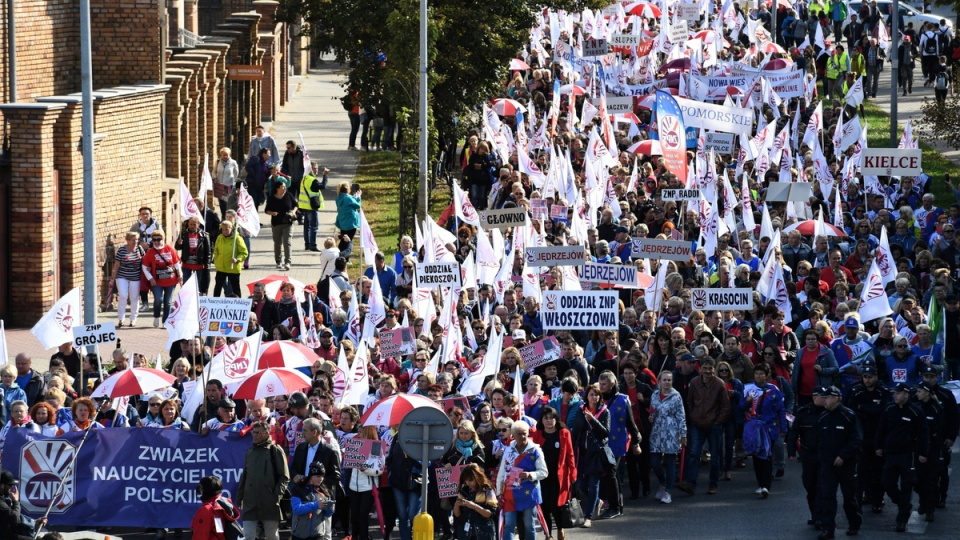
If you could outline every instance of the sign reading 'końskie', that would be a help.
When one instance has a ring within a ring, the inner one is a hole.
[[[704,310],[736,310],[751,309],[753,306],[753,290],[749,288],[717,289],[696,288],[698,289],[692,289],[691,302],[693,309]]]
[[[691,243],[687,241],[661,240],[645,238],[637,238],[632,240],[632,258],[662,259],[680,261],[686,261],[692,256]]]
[[[867,148],[863,150],[862,159],[862,174],[876,176],[916,176],[922,172],[921,163],[922,149]]]
[[[543,304],[541,308],[541,319],[545,330],[579,329],[584,330],[613,329],[618,328],[619,324],[618,315],[618,291],[554,291],[543,292]]]
[[[583,246],[554,246],[550,247],[534,247],[526,249],[527,264],[530,266],[577,266],[583,264],[585,258],[585,254]]]

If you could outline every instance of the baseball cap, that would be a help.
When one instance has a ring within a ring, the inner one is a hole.
[[[696,357],[691,353],[686,353],[681,356],[679,360],[682,361],[689,361],[694,362],[696,361]]]
[[[862,369],[862,375],[866,376],[867,375],[877,376],[877,370],[874,366],[870,365],[866,366]]]
[[[930,365],[924,364],[923,364],[919,370],[921,375],[929,374],[933,374],[938,375],[938,373],[934,367]]]
[[[619,226],[614,229],[614,233],[629,233],[629,231],[626,227],[622,226]]]
[[[7,470],[3,470],[0,474],[0,484],[9,485],[16,485],[20,482],[15,478],[11,472]]]
[[[829,396],[842,397],[842,394],[840,390],[835,386],[830,386],[826,388],[826,392],[825,396]]]
[[[526,340],[527,338],[526,333],[525,331],[521,329],[517,329],[512,332],[511,336],[513,340]]]
[[[860,321],[855,317],[848,317],[845,321],[844,326],[847,328],[855,328],[860,329]]]
[[[228,398],[227,399],[223,399],[219,402],[218,406],[219,408],[230,409],[235,409],[236,405],[234,401]]]
[[[953,303],[960,302],[960,297],[954,294],[950,294],[945,297],[945,303]]]
[[[745,320],[741,322],[740,321],[739,327],[742,328],[752,328],[754,324],[750,321]]]
[[[814,387],[812,394],[813,396],[822,397],[829,395],[829,388],[824,386]]]
[[[923,389],[929,392],[933,393],[935,390],[934,385],[927,382],[922,382],[918,385],[918,389]]]
[[[911,389],[907,384],[903,383],[898,383],[894,388],[895,393],[896,392],[907,392],[909,393]]]
[[[328,328],[323,328],[320,332],[319,334],[321,337],[326,336],[331,336],[332,338],[333,334],[332,331]]]

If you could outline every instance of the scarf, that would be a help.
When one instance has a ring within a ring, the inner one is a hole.
[[[525,408],[530,407],[539,402],[544,395],[544,391],[540,391],[535,394],[531,396],[527,393],[523,393],[523,404]]]
[[[469,459],[473,454],[473,450],[476,445],[475,441],[472,439],[465,442],[459,439],[459,437],[455,440],[457,450],[462,454],[465,459]]]

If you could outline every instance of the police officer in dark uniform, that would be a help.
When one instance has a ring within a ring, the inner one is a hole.
[[[920,371],[923,381],[933,386],[935,394],[943,409],[943,421],[941,451],[941,460],[939,476],[939,501],[936,508],[945,508],[946,502],[946,496],[949,486],[949,469],[952,454],[951,450],[960,430],[960,409],[953,393],[948,389],[944,388],[938,384],[939,374],[932,365],[922,365]]]
[[[862,504],[870,504],[874,513],[878,514],[882,512],[884,496],[881,480],[884,459],[876,454],[875,439],[881,415],[892,399],[889,389],[879,381],[876,367],[871,364],[862,368],[862,381],[853,385],[845,399],[845,405],[856,413],[863,431],[863,445],[857,472],[859,483],[858,498]]]
[[[929,450],[929,437],[926,422],[921,411],[910,402],[910,387],[904,383],[898,383],[894,389],[894,403],[887,406],[881,418],[876,437],[876,454],[884,458],[884,466],[882,480],[885,491],[898,507],[896,522],[896,532],[905,532],[912,508],[912,493],[915,483],[914,461],[926,463]]]
[[[933,522],[936,505],[939,500],[939,469],[941,465],[941,454],[938,450],[942,447],[943,409],[936,397],[933,385],[923,382],[917,388],[914,403],[921,411],[926,421],[929,438],[929,455],[926,463],[921,463],[918,458],[916,465],[916,471],[917,481],[916,488],[919,498],[918,514],[925,515],[926,522]]]
[[[820,528],[816,513],[817,481],[820,465],[817,451],[817,420],[824,410],[823,405],[823,397],[829,391],[824,387],[814,388],[812,402],[804,405],[797,409],[795,417],[787,436],[786,443],[788,458],[792,461],[797,460],[799,445],[799,457],[802,468],[802,480],[811,517],[807,524]]]
[[[826,540],[833,539],[836,526],[837,501],[836,492],[839,485],[843,499],[843,508],[849,524],[847,535],[852,536],[858,534],[862,521],[859,505],[857,498],[856,461],[862,446],[862,433],[860,425],[854,412],[841,404],[842,394],[836,386],[826,388],[823,399],[824,411],[817,420],[818,455],[820,464],[819,475],[817,483],[818,493],[817,515],[822,529],[817,540]]]

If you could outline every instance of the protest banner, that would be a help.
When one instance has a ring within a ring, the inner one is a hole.
[[[545,199],[532,199],[530,202],[530,212],[531,216],[534,221],[544,221],[548,219],[547,202]]]
[[[583,264],[579,277],[581,281],[604,284],[619,285],[625,288],[638,288],[637,268],[629,265],[608,264],[592,263],[588,262]]]
[[[342,468],[351,468],[355,469],[359,468],[372,457],[380,457],[383,452],[382,441],[355,437],[344,440],[342,451],[343,459]]]
[[[567,220],[568,212],[568,207],[560,205],[555,204],[550,207],[550,215],[551,219],[560,220]]]
[[[415,353],[416,348],[416,342],[413,329],[410,327],[403,327],[392,330],[380,330],[378,334],[381,352],[381,357],[396,357]]]
[[[615,46],[634,46],[639,45],[642,40],[643,36],[639,34],[612,34],[608,44]]]
[[[866,176],[916,176],[922,172],[921,165],[922,149],[865,148],[862,152],[862,174]]]
[[[730,133],[722,133],[710,132],[705,134],[704,148],[708,153],[711,149],[717,154],[723,155],[726,154],[733,154],[734,148],[734,134]]]
[[[748,288],[714,289],[697,288],[692,290],[691,302],[693,309],[704,310],[739,310],[752,309],[753,305],[753,289]]]
[[[100,344],[110,343],[118,341],[114,322],[104,322],[103,323],[72,327],[74,346],[77,348],[88,346],[95,347]]]
[[[585,255],[584,246],[571,246],[534,247],[526,249],[527,264],[530,266],[577,266],[583,263],[585,259]]]
[[[633,99],[631,96],[623,97],[611,97],[613,96],[605,98],[606,104],[608,114],[619,114],[633,112]],[[596,106],[599,106],[600,102],[600,98],[595,98],[590,101]]]
[[[700,4],[691,2],[692,3],[682,2],[679,5],[679,19],[690,22],[697,22],[700,18]]]
[[[675,98],[683,113],[684,124],[688,127],[694,127],[727,133],[750,135],[753,127],[753,115],[751,110],[737,107],[728,107],[677,97]]]
[[[618,291],[546,291],[542,294],[544,299],[541,311],[541,317],[544,330],[585,330],[614,329],[619,327],[618,314]]]
[[[3,468],[12,472],[20,481],[22,512],[34,518],[42,516],[52,502],[49,524],[57,526],[160,528],[188,528],[194,513],[201,503],[196,488],[201,478],[208,475],[218,476],[223,482],[225,496],[234,496],[251,439],[238,433],[212,431],[205,436],[173,429],[143,428],[108,428],[86,432],[72,432],[56,437],[48,437],[26,429],[11,430],[4,443]],[[61,480],[65,480],[62,492],[57,495]],[[85,433],[88,437],[80,448]]]
[[[681,261],[688,261],[692,254],[690,241],[661,240],[645,238],[636,238],[632,240],[632,257],[637,258],[662,259]]]
[[[243,338],[247,336],[246,331],[253,299],[225,298],[206,296],[199,296],[199,315],[201,335],[205,337],[210,336],[222,336],[228,338]]]
[[[527,211],[521,207],[519,208],[514,208],[498,210],[487,210],[481,213],[481,217],[484,229],[494,228],[503,230],[517,226],[522,226],[527,224]]]
[[[561,353],[561,348],[557,340],[554,336],[550,336],[545,339],[543,339],[519,349],[523,365],[528,369],[532,369],[548,363],[559,358]]]
[[[452,408],[459,408],[463,411],[468,412],[471,410],[469,403],[466,397],[453,397],[441,399],[440,405],[445,412],[450,410]]]
[[[766,77],[772,88],[778,96],[784,99],[799,97],[804,96],[804,82],[805,72],[801,70],[797,70],[785,73],[772,73],[768,71],[764,72],[762,76]]]
[[[448,470],[444,465],[436,468],[437,487],[440,498],[444,498],[457,497],[459,490],[460,474],[466,465],[457,465]]]
[[[605,56],[608,52],[608,47],[606,39],[587,39],[583,41],[582,46],[583,56],[588,57]]]
[[[437,262],[433,263],[417,263],[415,275],[416,288],[434,289],[442,287],[448,287],[461,288],[461,272],[459,264],[455,262]]]
[[[681,20],[670,25],[670,30],[668,36],[670,43],[675,44],[681,44],[687,40],[689,36],[687,21]]]
[[[661,192],[661,199],[665,201],[667,200],[678,201],[685,201],[700,200],[700,190],[696,189],[663,189]]]

